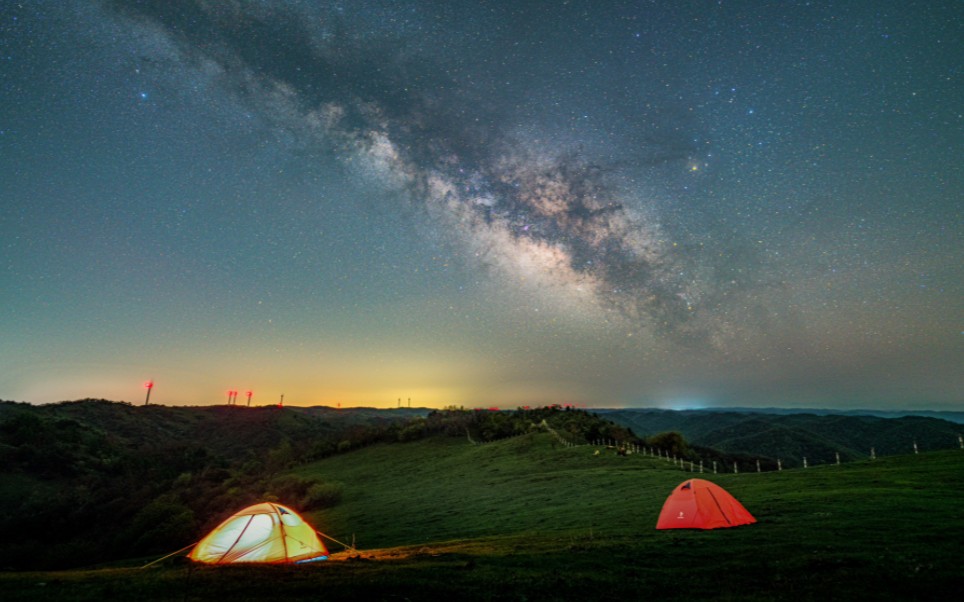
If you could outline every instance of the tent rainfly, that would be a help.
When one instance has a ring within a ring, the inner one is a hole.
[[[318,537],[314,528],[303,520],[296,512],[279,504],[265,502],[248,507],[231,516],[197,543],[189,555],[191,559],[199,562],[215,564],[249,562],[282,564],[324,560],[328,558],[328,551]]]
[[[756,519],[729,493],[721,487],[711,482],[701,479],[690,479],[675,488],[664,504],[656,526],[657,530],[682,528],[699,529],[710,529],[732,527],[755,523]]]

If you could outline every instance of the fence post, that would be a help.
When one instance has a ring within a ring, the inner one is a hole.
[[[717,462],[715,459],[713,462],[713,473],[716,474],[717,474]]]
[[[782,460],[780,459],[778,459],[778,471],[782,471]]]
[[[840,456],[839,452],[835,452],[836,460],[836,464],[839,466],[841,463]]]
[[[699,462],[699,472],[702,474],[704,471],[703,465],[703,461],[701,459]]]
[[[757,471],[758,473],[762,472],[761,469],[761,465],[759,459],[756,460],[756,465]]]
[[[733,466],[734,470],[734,473],[738,473],[738,463],[736,462],[735,461]]]
[[[916,440],[913,443],[913,449],[915,454],[918,454],[918,446]]]
[[[870,459],[872,460],[876,459],[875,448],[873,447],[871,447],[870,454]]]
[[[804,468],[808,468],[808,464],[807,459],[805,456],[803,459],[803,466]]]

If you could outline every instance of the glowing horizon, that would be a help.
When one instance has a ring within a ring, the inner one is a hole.
[[[949,51],[959,14],[943,2],[893,13],[868,4],[812,5],[791,14],[742,6],[601,5],[585,12],[574,3],[463,2],[386,4],[242,3],[228,11],[204,1],[126,3],[67,0],[12,5],[0,75],[0,240],[0,398],[41,404],[87,397],[139,402],[141,382],[154,378],[157,404],[218,404],[227,390],[254,391],[253,403],[334,404],[391,407],[399,397],[427,407],[583,404],[589,407],[697,407],[964,408],[964,264],[963,183],[955,168],[962,144],[956,53]]]

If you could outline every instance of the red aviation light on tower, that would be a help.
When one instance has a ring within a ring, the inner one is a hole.
[[[149,400],[151,392],[154,386],[153,380],[149,380],[144,383],[144,386],[147,390],[144,406],[149,405]]]
[[[250,407],[251,400],[253,393],[253,391],[249,390],[247,391],[246,392],[247,402],[247,406]]]

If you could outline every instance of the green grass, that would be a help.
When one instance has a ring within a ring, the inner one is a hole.
[[[553,447],[548,435],[531,435],[502,442],[476,446],[468,445],[464,439],[434,439],[422,443],[378,446],[353,454],[336,457],[301,469],[300,476],[340,482],[344,488],[342,505],[311,516],[322,530],[340,539],[355,534],[359,545],[375,547],[419,544],[453,539],[537,532],[615,534],[653,524],[668,490],[682,478],[680,471],[665,471],[667,463],[652,459],[617,457],[611,454],[595,457],[590,449]]]
[[[342,599],[425,600],[447,598],[467,600],[668,599],[942,599],[964,588],[960,556],[964,534],[964,452],[956,450],[761,474],[702,474],[732,492],[759,521],[756,525],[713,531],[655,531],[659,508],[674,485],[694,475],[662,460],[638,456],[593,455],[593,447],[562,448],[540,433],[475,447],[462,439],[439,438],[405,444],[379,445],[331,458],[296,470],[299,475],[342,484],[343,498],[337,507],[305,515],[322,531],[346,542],[354,536],[363,558],[295,567],[197,567],[181,561],[150,569],[109,569],[47,573],[0,573],[0,590],[5,600],[65,600]]]

